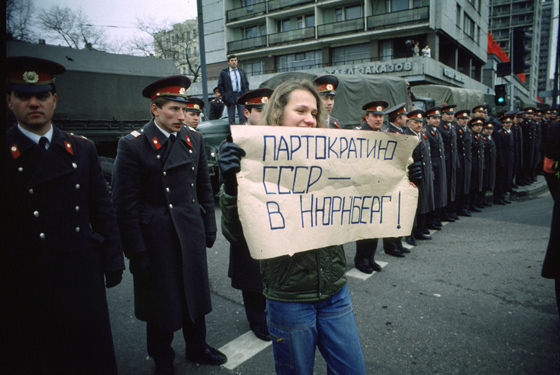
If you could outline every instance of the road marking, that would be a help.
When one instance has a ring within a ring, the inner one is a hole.
[[[355,268],[352,268],[351,270],[346,273],[346,275],[352,277],[357,278],[362,280],[366,280],[367,279],[377,272],[375,271],[371,274],[367,274],[362,272]],[[387,262],[379,261],[375,261],[383,268],[389,263]]]
[[[272,344],[272,341],[263,341],[256,337],[252,331],[249,331],[220,348],[219,350],[227,356],[228,360],[222,367],[232,370]]]

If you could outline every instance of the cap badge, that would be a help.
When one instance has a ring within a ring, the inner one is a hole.
[[[333,85],[331,84],[327,84],[326,88],[328,89],[326,90],[333,90]]]
[[[182,87],[179,91],[179,94],[184,95],[186,95],[187,92],[186,88]]]
[[[200,109],[200,106],[198,104],[194,104],[193,108],[198,109]]]
[[[37,83],[39,80],[39,75],[34,71],[27,71],[23,73],[23,80],[27,83],[34,84],[32,83]]]
[[[383,107],[381,106],[377,106],[376,110],[379,111],[383,111]]]
[[[440,113],[440,111],[436,110],[435,113],[437,115],[441,114]]]
[[[268,97],[262,97],[261,100],[262,103],[268,103],[269,99]]]

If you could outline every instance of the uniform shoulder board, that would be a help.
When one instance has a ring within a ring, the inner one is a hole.
[[[144,134],[144,130],[142,129],[138,130],[136,130],[132,132],[124,137],[126,140],[131,141],[135,139]]]
[[[75,139],[79,139],[84,140],[90,143],[94,143],[93,142],[84,136],[79,135],[72,133],[68,133],[71,137]]]
[[[193,128],[187,126],[187,129],[195,133],[202,135],[201,133],[197,131]]]

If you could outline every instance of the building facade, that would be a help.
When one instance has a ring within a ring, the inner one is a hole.
[[[172,30],[163,31],[159,32],[154,35],[154,46],[155,56],[161,58],[170,58],[174,60],[179,71],[183,75],[193,78],[199,75],[200,65],[200,54],[198,36],[198,21],[196,20],[188,20],[182,23],[174,24]]]
[[[404,77],[414,85],[430,83],[477,89],[489,94],[494,92],[482,83],[483,66],[486,62],[489,7],[488,0],[280,0],[203,0],[207,72],[210,87],[226,64],[228,54],[237,54],[241,66],[256,84],[265,79],[259,76],[295,70],[313,71],[317,73],[376,74],[390,74]],[[413,43],[419,42],[420,56],[414,56]],[[429,57],[423,57],[422,49],[428,44],[430,51]]]

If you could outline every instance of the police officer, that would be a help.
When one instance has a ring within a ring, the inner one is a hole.
[[[3,207],[4,213],[10,216],[3,227],[4,245],[0,252],[0,372],[7,374],[117,374],[105,289],[119,284],[125,267],[116,219],[94,144],[85,138],[60,131],[53,124],[52,120],[58,99],[54,76],[64,72],[66,68],[54,62],[31,57],[12,57],[6,59],[7,104],[18,121],[6,131],[7,147],[5,151],[6,173],[3,177],[6,197]]]
[[[189,126],[191,130],[195,130],[200,122],[201,113],[205,105],[203,100],[195,97],[190,97],[187,104],[185,116],[185,122],[184,120],[185,125]]]
[[[524,111],[514,111],[513,115],[514,121],[511,129],[514,135],[514,154],[515,158],[514,169],[514,178],[515,183],[512,188],[516,188],[519,186],[524,186],[523,179],[523,161],[524,157],[523,152],[523,133],[520,126],[520,122],[524,119],[523,118]]]
[[[533,118],[536,109],[532,107],[528,107],[523,110],[523,120],[519,124],[522,132],[523,144],[523,165],[521,183],[523,185],[529,185],[534,182],[535,156],[536,143],[537,139],[536,128]]]
[[[447,192],[446,161],[442,136],[437,129],[441,118],[441,107],[435,107],[426,111],[426,121],[428,126],[425,133],[430,143],[430,147],[434,177],[434,189],[435,209],[429,215],[428,224],[428,228],[439,230],[442,228],[441,217],[441,209],[447,205]]]
[[[210,101],[209,119],[211,120],[220,119],[222,116],[225,104],[223,103],[221,94],[218,87],[215,87],[213,91],[215,95],[214,99]]]
[[[456,112],[455,117],[457,121],[456,131],[457,141],[457,151],[458,159],[456,175],[456,209],[457,215],[470,217],[471,215],[469,202],[471,173],[472,165],[472,131],[468,124],[470,117],[470,110],[464,109]]]
[[[405,109],[406,103],[402,103],[385,111],[388,118],[389,122],[385,132],[389,133],[404,134],[404,129],[408,120],[406,108]],[[383,238],[384,251],[388,254],[397,253],[410,253],[410,251],[402,246],[402,237],[391,237],[389,238]],[[417,244],[411,239],[408,240],[414,245]]]
[[[248,125],[259,125],[260,120],[260,116],[262,112],[264,107],[268,102],[274,90],[267,88],[260,88],[258,89],[249,91],[243,95],[237,100],[237,104],[244,106],[243,113],[247,120],[246,123]]]
[[[326,75],[316,78],[313,82],[321,97],[324,107],[328,114],[328,119],[327,123],[329,128],[342,128],[342,126],[339,121],[339,120],[331,116],[331,113],[334,107],[335,98],[336,92],[339,82],[337,77],[333,75]]]
[[[484,141],[481,136],[482,129],[485,121],[482,117],[475,117],[470,120],[468,124],[471,128],[473,132],[472,147],[472,163],[471,176],[470,197],[469,201],[470,207],[470,211],[475,212],[481,212],[481,208],[484,208],[480,200],[480,194],[483,188],[484,158]]]
[[[443,140],[445,156],[446,181],[447,189],[447,206],[441,209],[441,220],[446,221],[453,222],[458,219],[456,212],[456,185],[458,160],[459,160],[457,152],[457,135],[454,122],[453,124],[456,105],[443,105],[441,111],[442,117],[439,123],[438,128]]]
[[[483,184],[483,188],[480,194],[480,200],[483,206],[492,206],[487,200],[486,195],[487,192],[494,189],[496,172],[496,146],[492,136],[494,127],[494,123],[491,121],[485,121],[483,125],[481,136],[484,142],[484,163]]]
[[[205,315],[212,311],[209,286],[206,249],[212,247],[216,237],[214,202],[202,136],[183,124],[188,102],[186,93],[191,81],[185,76],[172,76],[156,81],[144,88],[142,94],[151,100],[151,111],[153,118],[139,131],[135,131],[119,140],[113,175],[113,199],[126,255],[130,260],[130,269],[134,277],[135,313],[137,318],[147,322],[147,353],[155,360],[156,374],[174,373],[173,363],[175,354],[171,346],[174,332],[182,328],[186,349],[186,358],[194,362],[220,365],[227,361],[226,356],[206,343]]]
[[[413,161],[421,163],[422,169],[422,178],[421,182],[417,184],[419,191],[418,202],[415,223],[412,233],[415,240],[430,240],[432,239],[427,228],[427,214],[435,209],[434,203],[433,184],[433,172],[431,160],[430,144],[423,128],[423,120],[425,112],[419,110],[415,110],[408,113],[408,126],[404,129],[405,134],[411,135],[417,137],[420,141],[413,151]]]
[[[354,259],[355,267],[362,272],[369,274],[373,273],[374,271],[381,272],[381,266],[375,262],[374,258],[378,243],[378,238],[373,239],[365,239],[356,241],[356,253]],[[362,109],[366,111],[366,117],[365,121],[360,129],[370,131],[379,131],[383,125],[385,111],[388,106],[387,101],[373,101],[364,105]],[[404,257],[405,255],[397,249],[387,254],[399,257]]]
[[[512,202],[506,198],[506,194],[511,190],[511,186],[513,182],[514,154],[514,136],[511,128],[513,124],[513,116],[506,113],[501,119],[502,128],[494,132],[494,139],[496,146],[496,183],[493,198],[495,204],[503,205]]]
[[[222,233],[230,243],[230,253],[228,275],[231,279],[231,284],[233,288],[241,290],[247,319],[251,330],[260,340],[271,341],[266,320],[266,299],[263,294],[263,285],[258,261],[251,257],[245,238],[238,234],[242,231],[237,210],[223,209],[224,222],[235,222],[239,226],[232,229],[238,233],[231,234],[232,228],[223,227]],[[262,88],[247,92],[238,99],[237,104],[244,106],[244,114],[247,120],[247,125],[259,125],[260,116],[264,107],[268,102],[274,90],[267,88]],[[220,195],[220,204],[223,208],[228,205],[226,195],[233,197],[237,196],[237,186],[236,181],[225,181],[223,190]],[[223,148],[225,141],[220,146],[220,159],[222,166],[229,161],[229,153],[238,152],[235,146],[228,148]],[[226,215],[234,215],[229,220],[225,220]]]

